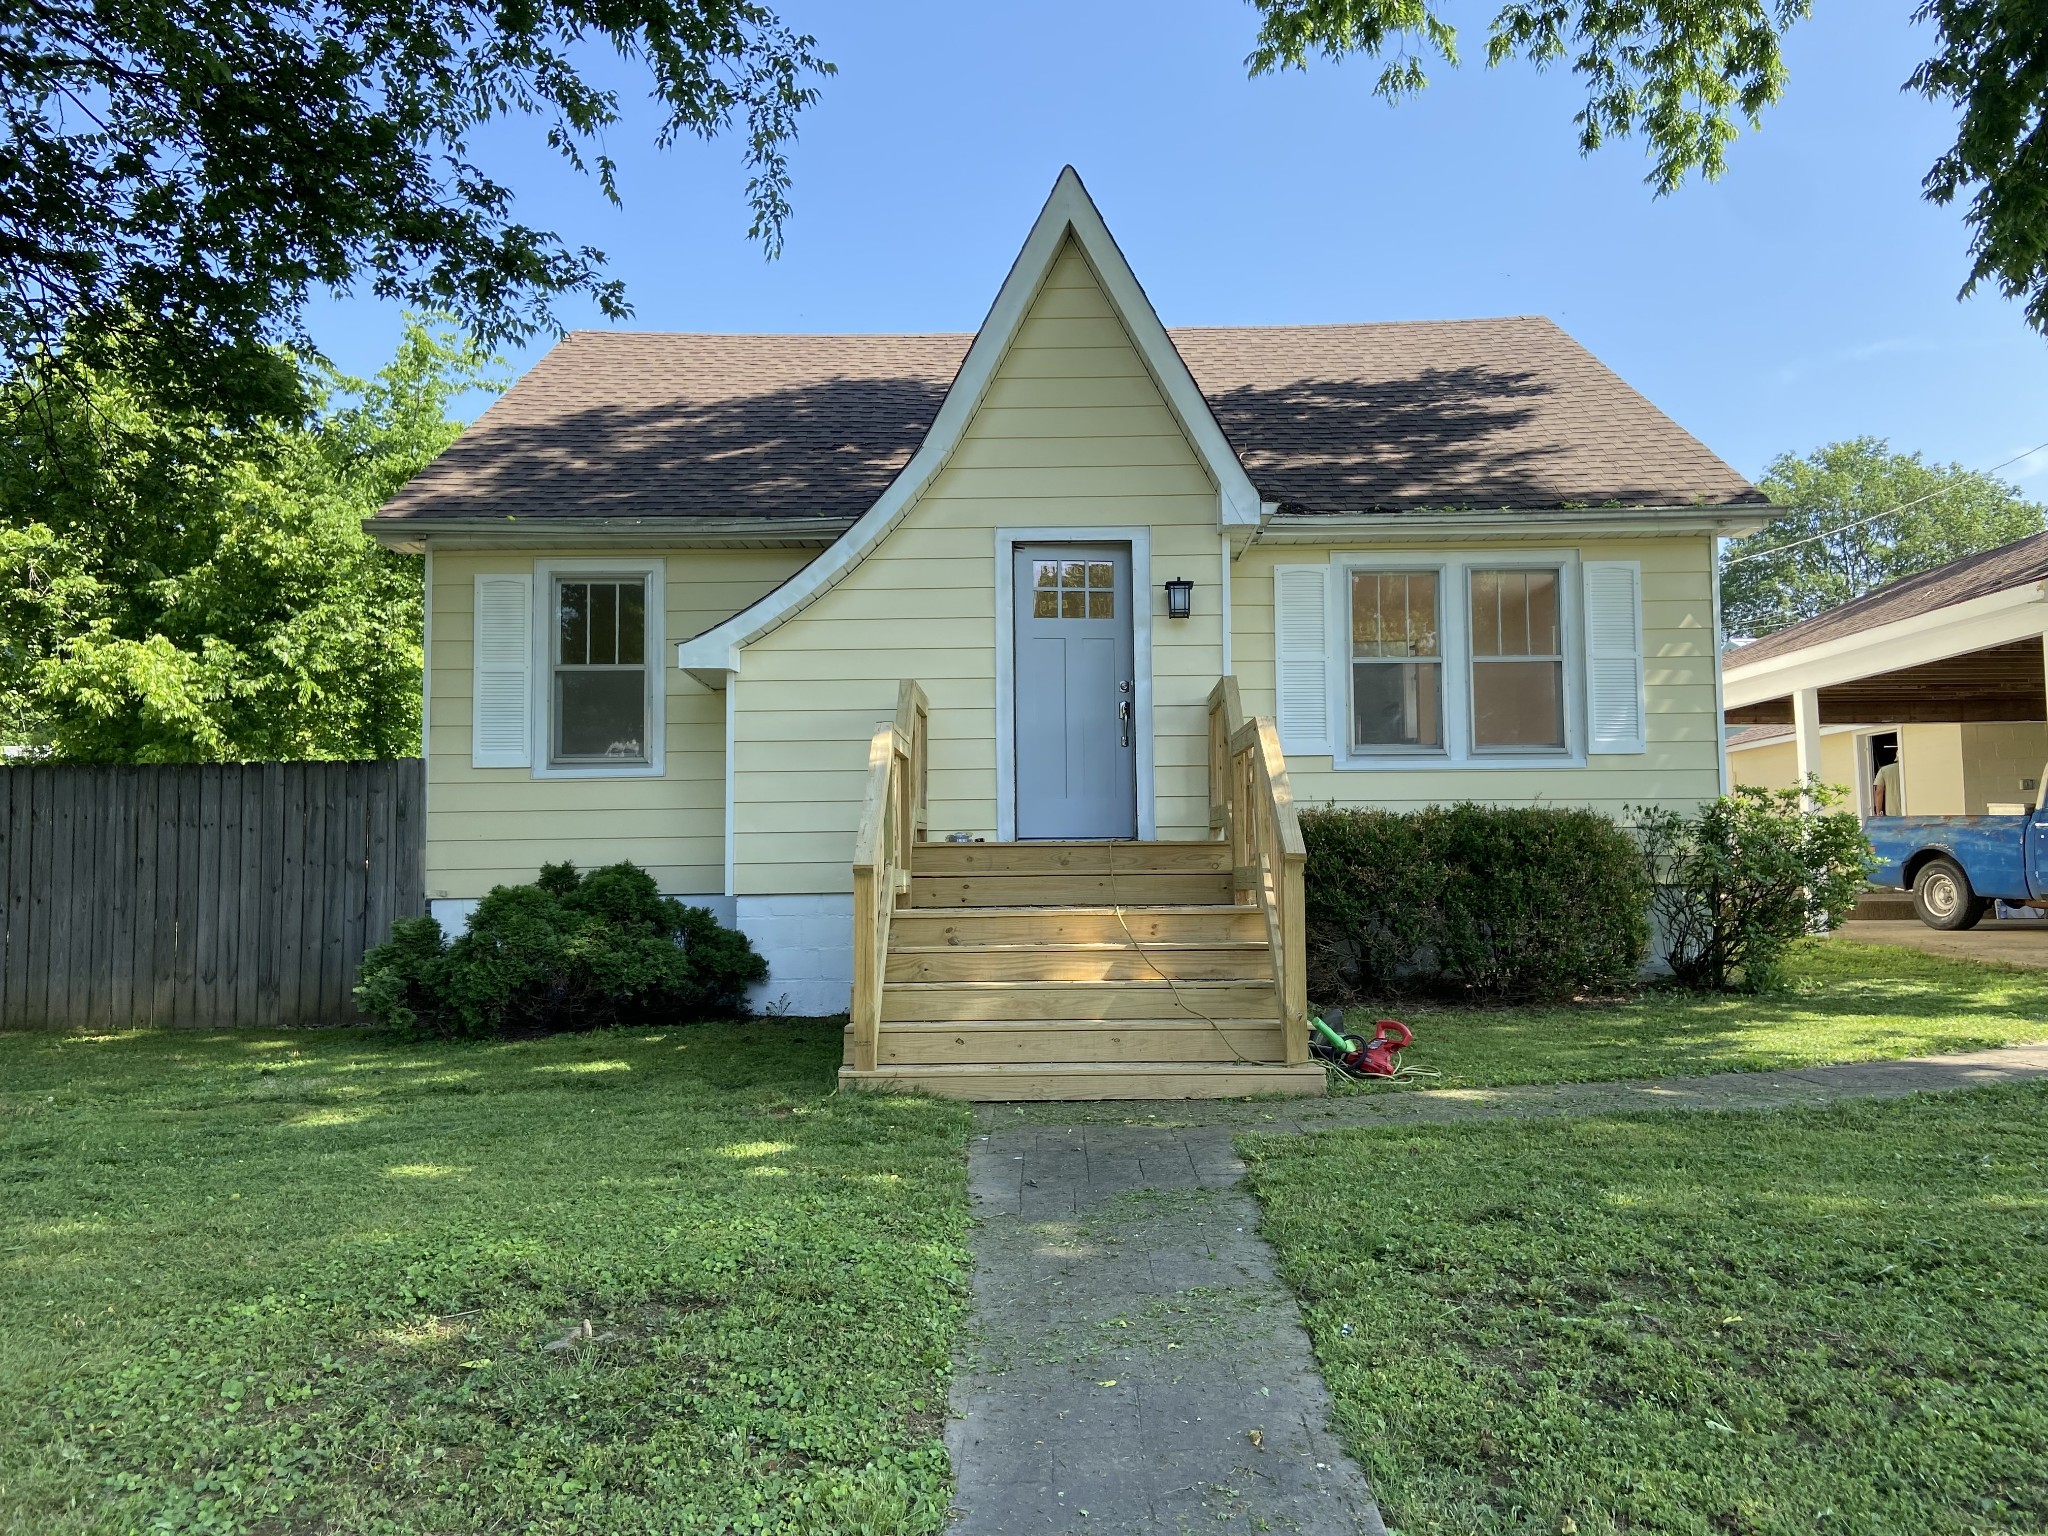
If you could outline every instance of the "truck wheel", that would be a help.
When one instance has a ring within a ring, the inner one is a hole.
[[[1963,869],[1955,861],[1945,858],[1935,858],[1928,861],[1917,873],[1913,888],[1913,901],[1916,914],[1927,927],[1945,931],[1959,931],[1974,928],[1984,917],[1990,903],[1974,893]]]

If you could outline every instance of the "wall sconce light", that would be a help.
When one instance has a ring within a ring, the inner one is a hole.
[[[1169,618],[1180,620],[1186,619],[1191,616],[1193,582],[1183,577],[1167,581],[1164,585],[1167,602],[1167,611]]]

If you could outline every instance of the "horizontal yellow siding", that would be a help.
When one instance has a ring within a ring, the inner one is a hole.
[[[428,895],[435,897],[476,897],[498,884],[531,880],[541,864],[568,859],[587,866],[628,859],[647,868],[664,891],[704,895],[724,889],[725,698],[675,669],[672,651],[660,658],[665,680],[665,758],[662,778],[534,779],[527,768],[477,770],[470,766],[473,684],[471,666],[474,578],[481,573],[532,573],[537,554],[437,552],[433,558],[432,625],[426,851]],[[628,552],[612,550],[550,551],[546,558],[664,559],[666,635],[670,643],[707,630],[779,584],[812,557],[801,550],[681,551],[656,547]]]
[[[931,698],[930,827],[934,838],[956,830],[989,837],[996,831],[996,590],[995,529],[1004,528],[1144,527],[1149,530],[1152,568],[1133,570],[1135,592],[1152,607],[1157,829],[1163,837],[1197,837],[1207,830],[1206,781],[1199,740],[1201,705],[1221,669],[1220,541],[1216,487],[1183,435],[1084,258],[1071,245],[1054,267],[946,469],[882,543],[829,593],[744,653],[735,704],[735,886],[742,895],[847,890],[852,839],[866,785],[867,739],[893,712],[898,680],[916,678]],[[1182,575],[1196,582],[1195,618],[1169,625],[1159,584]]]

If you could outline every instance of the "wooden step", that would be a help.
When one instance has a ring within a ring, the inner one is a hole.
[[[1231,868],[1229,846],[1220,842],[1033,842],[1025,843],[924,843],[913,846],[912,874],[934,876],[1068,874],[1104,874],[1112,870],[1121,874],[1228,873]]]
[[[1230,872],[1096,873],[1050,870],[1037,872],[960,875],[930,875],[914,872],[910,881],[912,907],[1125,905],[1144,904],[1228,904],[1234,899]]]
[[[1152,981],[1082,982],[1056,980],[889,983],[882,988],[882,1022],[974,1020],[1032,1021],[1037,1020],[1099,1021],[1128,1019],[1183,1018],[1198,1022],[1206,1018],[1252,1019],[1278,1024],[1279,1004],[1272,981]]]
[[[1225,1063],[1275,1064],[1284,1059],[1284,1044],[1278,1023],[1223,1019],[1217,1026],[1185,1019],[1124,1020],[1112,1024],[1064,1022],[1021,1024],[998,1021],[884,1024],[877,1037],[878,1065],[969,1065],[1061,1062],[1178,1064]]]
[[[1272,974],[1271,946],[1264,940],[1229,943],[1148,942],[1142,949],[1131,943],[1074,944],[898,945],[893,935],[884,966],[884,982],[1020,981],[1033,979],[1072,982],[1145,980],[1158,978],[1271,980]]]
[[[842,1087],[891,1092],[920,1092],[943,1097],[992,1102],[1072,1100],[1214,1098],[1265,1095],[1321,1096],[1325,1091],[1325,1071],[1319,1064],[1247,1066],[1235,1063],[1160,1063],[1046,1062],[897,1065],[865,1072],[843,1067],[838,1075]]]
[[[1148,904],[1117,909],[1100,905],[1054,907],[898,908],[890,917],[889,946],[904,947],[1040,943],[1050,945],[1173,942],[1188,944],[1266,942],[1266,922],[1259,908],[1247,906]]]

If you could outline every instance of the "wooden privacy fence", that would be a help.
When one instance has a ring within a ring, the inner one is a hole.
[[[421,861],[424,828],[422,763],[401,761],[95,767],[15,766],[0,773],[0,1028],[306,1026],[355,1021],[352,991],[363,952],[386,937],[393,919],[424,911]]]

